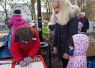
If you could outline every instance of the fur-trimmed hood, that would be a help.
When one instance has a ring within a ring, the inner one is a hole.
[[[73,37],[74,47],[74,56],[78,56],[85,55],[86,52],[88,48],[89,44],[89,39],[87,35],[83,34],[77,34],[73,35],[72,39]]]
[[[88,48],[89,44],[89,39],[87,35],[81,34],[75,34],[74,36],[73,34],[73,38],[72,36],[73,40],[75,46],[74,55],[69,58],[69,60],[68,64],[66,68],[87,68],[87,63],[86,52]]]

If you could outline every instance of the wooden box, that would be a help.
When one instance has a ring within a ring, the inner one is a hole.
[[[87,55],[88,57],[95,56],[95,38],[91,37],[89,37],[90,42],[89,47],[87,51]]]

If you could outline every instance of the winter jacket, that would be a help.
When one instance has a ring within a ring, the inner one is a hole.
[[[21,15],[13,15],[8,22],[8,28],[9,26],[12,30],[12,35],[16,30],[16,28],[20,26],[25,24],[26,22],[22,17]]]
[[[61,25],[57,23],[55,25],[55,32],[53,42],[53,46],[56,47],[57,47],[58,51],[58,53],[59,57],[63,57],[63,54],[66,53],[67,53],[68,43],[68,39],[73,35],[78,33],[78,18],[77,17],[74,17],[70,18],[70,19],[66,25]]]
[[[73,37],[74,47],[74,51],[73,56],[70,56],[69,61],[67,67],[68,68],[87,68],[87,64],[86,53],[87,50],[89,45],[89,39],[87,35],[83,34],[77,34],[73,35],[72,39]]]
[[[26,45],[24,45],[17,41],[15,41],[15,32],[14,35],[11,36],[11,40],[10,45],[11,43],[10,50],[10,51],[13,57],[16,61],[16,62],[20,62],[22,60],[26,57],[30,56],[31,58],[35,57],[38,52],[40,48],[40,42],[37,31],[32,27],[28,25],[24,25],[19,27],[16,29],[22,28],[20,27],[26,26],[30,28],[31,28],[32,32],[34,32],[35,36],[35,38],[37,39],[33,40]]]
[[[82,16],[79,20],[79,23],[80,21],[83,25],[82,30],[81,28],[81,32],[87,32],[87,29],[89,29],[89,22],[87,18],[86,17],[82,18]]]

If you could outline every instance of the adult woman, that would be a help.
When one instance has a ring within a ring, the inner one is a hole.
[[[73,35],[78,33],[78,22],[77,24],[78,20],[78,17],[80,10],[77,6],[73,5],[67,0],[54,0],[52,5],[53,9],[53,11],[50,21],[53,25],[55,25],[54,29],[55,31],[53,42],[54,49],[53,47],[53,50],[55,54],[56,52],[61,60],[62,60],[63,64],[63,68],[66,68],[68,62],[67,58],[68,60],[69,55],[66,53],[68,53],[67,49],[68,51],[67,47],[68,49],[68,43],[67,43],[69,38]],[[59,11],[57,13],[54,11]]]

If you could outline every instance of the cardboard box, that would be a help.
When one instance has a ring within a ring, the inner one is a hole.
[[[88,57],[95,56],[95,38],[91,37],[89,37],[90,41],[90,43],[89,47],[87,51],[87,55]]]

